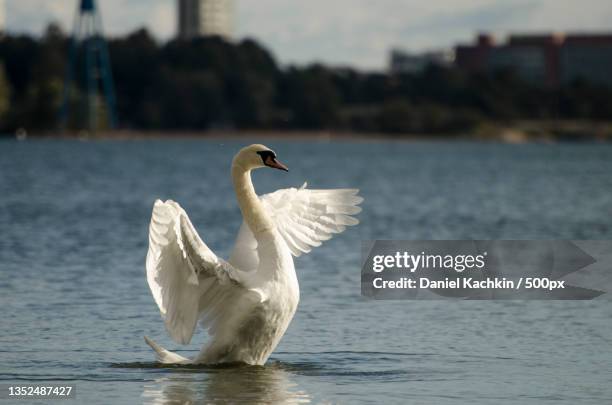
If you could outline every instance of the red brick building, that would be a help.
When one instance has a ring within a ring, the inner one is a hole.
[[[534,35],[511,35],[506,43],[497,45],[492,35],[480,34],[474,45],[460,45],[456,47],[456,56],[455,63],[459,68],[472,72],[491,72],[502,69],[512,69],[520,76],[527,81],[549,87],[557,87],[565,83],[581,78],[591,82],[612,85],[612,34],[574,34],[566,35],[556,34]]]

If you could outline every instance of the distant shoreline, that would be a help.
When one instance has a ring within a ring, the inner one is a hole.
[[[468,134],[404,134],[314,130],[224,130],[190,131],[173,130],[163,131],[158,130],[152,131],[128,130],[107,131],[103,130],[93,133],[86,131],[28,133],[22,129],[11,135],[3,135],[8,138],[15,137],[19,139],[33,138],[38,139],[122,140],[167,139],[219,139],[238,140],[246,138],[256,138],[282,140],[321,141],[411,141],[419,142],[452,141],[481,141],[517,144],[534,142],[541,143],[570,142],[612,142],[612,122],[568,121],[522,121],[510,124],[490,123],[481,125]]]

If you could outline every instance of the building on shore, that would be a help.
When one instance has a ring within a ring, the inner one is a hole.
[[[400,74],[404,73],[413,74],[420,73],[430,66],[438,66],[447,67],[452,65],[454,59],[454,55],[453,51],[432,51],[421,53],[410,53],[396,49],[391,51],[389,65],[390,72],[393,74]]]
[[[612,33],[605,34],[575,34],[511,35],[505,43],[498,44],[492,36],[487,34],[480,34],[474,44],[457,46],[455,50],[456,56],[455,63],[457,67],[467,71],[488,73],[509,68],[526,81],[546,87],[555,88],[578,79],[612,86],[612,76],[608,73],[612,71]]]
[[[573,35],[566,37],[563,45],[560,50],[560,78],[563,83],[570,82],[577,78],[583,78],[592,82],[599,83],[604,83],[612,87],[612,35]]]
[[[178,37],[184,39],[189,39],[202,36],[219,36],[230,40],[232,36],[233,8],[232,0],[177,0],[178,32]]]

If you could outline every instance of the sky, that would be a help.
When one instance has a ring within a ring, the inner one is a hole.
[[[416,52],[428,49],[448,49],[460,42],[470,42],[477,31],[490,31],[502,39],[510,32],[612,31],[612,0],[335,0],[234,0],[236,38],[253,37],[273,52],[278,62],[301,64],[321,62],[333,65],[348,65],[365,70],[386,68],[389,50],[395,48]],[[172,38],[176,30],[175,0],[98,0],[104,20],[105,32],[112,36],[119,36],[143,27],[147,28],[161,41]],[[4,21],[7,31],[39,34],[50,21],[57,21],[66,31],[70,28],[77,0],[0,0],[4,5]]]

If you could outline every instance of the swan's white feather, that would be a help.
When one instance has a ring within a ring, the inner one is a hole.
[[[149,231],[150,241],[146,264],[148,282],[154,298],[165,321],[166,328],[173,339],[178,343],[185,344],[189,343],[199,318],[208,316],[215,313],[215,308],[227,306],[235,290],[245,291],[239,271],[215,255],[201,239],[195,230],[186,213],[177,203],[170,200],[164,202],[157,200],[154,205]],[[210,327],[210,322],[203,322],[203,326]]]
[[[362,208],[358,206],[364,199],[358,195],[359,189],[333,189],[327,190],[307,189],[305,184],[300,188],[282,189],[272,193],[263,195],[261,201],[273,220],[277,228],[295,257],[310,252],[313,247],[320,246],[322,242],[330,239],[333,235],[344,231],[346,226],[356,225],[360,222],[352,216],[360,212]]]
[[[239,230],[232,253],[230,255],[228,262],[235,267],[247,272],[256,271],[259,265],[259,261],[258,244],[253,234],[247,224],[243,221]]]

